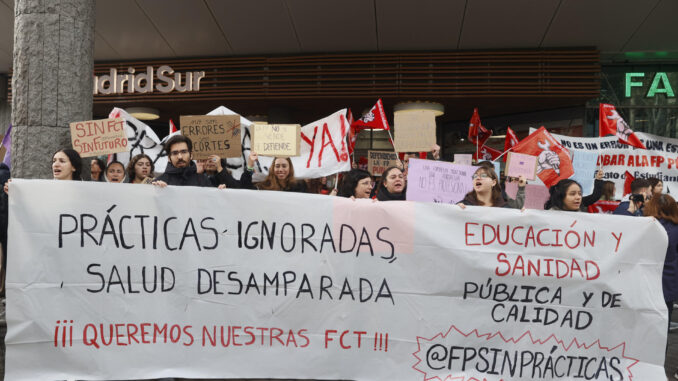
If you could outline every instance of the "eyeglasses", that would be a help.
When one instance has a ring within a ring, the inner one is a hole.
[[[490,175],[486,173],[481,173],[479,174],[474,174],[472,177],[473,180],[478,179],[483,179],[490,178]]]
[[[186,155],[190,152],[186,149],[183,150],[173,151],[170,152],[170,156],[173,156]]]

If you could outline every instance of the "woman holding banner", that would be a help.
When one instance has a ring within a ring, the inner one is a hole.
[[[376,198],[380,201],[406,200],[405,181],[403,171],[397,167],[388,167],[382,174],[382,178],[378,188]]]
[[[668,244],[662,276],[662,288],[665,300],[668,310],[668,320],[670,325],[673,306],[673,302],[678,300],[678,206],[675,199],[669,195],[660,193],[655,195],[644,205],[644,215],[656,218],[666,231],[668,236]]]
[[[126,178],[124,165],[118,161],[111,161],[106,168],[105,175],[106,181],[110,183],[121,183],[125,182]]]
[[[550,197],[544,205],[544,210],[551,210],[566,211],[579,212],[582,205],[582,189],[580,184],[574,180],[570,179],[563,179],[549,189]]]
[[[353,169],[345,174],[339,187],[337,195],[341,197],[348,197],[356,199],[361,198],[370,198],[373,187],[371,176],[369,172],[359,169]]]
[[[154,171],[154,165],[151,159],[148,155],[142,153],[134,156],[130,161],[127,166],[126,170],[127,174],[127,182],[137,184],[148,183],[147,177],[148,178],[152,179]]]
[[[297,180],[294,176],[294,169],[290,158],[275,157],[273,160],[267,176],[261,183],[256,184],[256,188],[260,190],[266,190],[285,191],[307,193],[306,183],[302,180]],[[258,156],[255,152],[251,152],[248,161],[248,170],[244,173],[240,180],[244,188],[249,183],[243,178],[249,173],[253,171],[254,162],[258,160]]]

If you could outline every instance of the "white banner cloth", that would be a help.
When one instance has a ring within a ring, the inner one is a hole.
[[[92,379],[97,380],[173,377],[210,378],[275,378],[389,380],[475,380],[579,379],[664,380],[663,366],[668,324],[660,279],[668,238],[654,219],[561,212],[528,211],[408,202],[377,202],[292,193],[188,187],[161,188],[128,184],[16,179],[10,187],[9,252],[7,295],[6,380]]]

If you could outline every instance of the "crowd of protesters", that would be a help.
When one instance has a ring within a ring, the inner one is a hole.
[[[159,187],[174,186],[192,186],[314,193],[357,199],[372,199],[376,201],[406,200],[408,158],[413,156],[406,154],[400,165],[387,168],[378,179],[365,170],[356,168],[335,177],[333,183],[327,178],[305,180],[296,178],[292,161],[288,158],[274,158],[265,179],[257,183],[253,183],[253,172],[259,156],[252,151],[246,161],[246,167],[239,179],[235,179],[227,167],[225,160],[214,154],[205,160],[193,161],[191,140],[183,135],[175,135],[166,142],[165,147],[169,161],[163,173],[157,174],[152,160],[148,155],[140,154],[133,157],[126,168],[118,161],[110,161],[107,166],[101,159],[93,159],[90,163],[90,180],[117,183],[151,184]],[[631,183],[631,192],[622,199],[613,214],[629,216],[650,216],[656,218],[667,232],[669,240],[663,273],[663,291],[670,319],[674,301],[678,301],[678,206],[672,196],[662,193],[663,187],[662,181],[656,178],[646,179],[638,178]],[[517,182],[518,189],[514,199],[506,194],[500,177],[492,162],[481,162],[471,178],[472,188],[457,205],[463,209],[468,206],[498,207],[524,209],[526,180],[522,178],[506,178],[505,183]],[[614,183],[602,180],[603,172],[598,170],[595,177],[593,192],[589,195],[583,195],[582,188],[577,181],[570,179],[561,180],[549,189],[549,198],[543,207],[548,210],[571,212],[586,212],[587,207],[599,200],[614,201],[615,189]],[[64,149],[56,152],[52,158],[52,172],[54,180],[82,180],[82,159],[74,149]],[[7,220],[8,198],[11,193],[9,171],[6,167],[0,167],[0,179],[4,185],[0,206],[0,241],[3,249],[7,247]],[[3,283],[7,256],[3,255]],[[434,147],[433,158],[439,157]]]

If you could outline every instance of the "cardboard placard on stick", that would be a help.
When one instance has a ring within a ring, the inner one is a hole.
[[[71,140],[73,149],[79,153],[82,157],[90,157],[115,153],[128,151],[128,139],[125,133],[125,122],[121,117],[114,119],[110,119],[83,121],[70,123]]]
[[[416,111],[409,111],[399,112],[394,114],[395,134],[394,141],[395,149],[399,152],[429,152],[436,142],[436,127],[435,116],[432,111],[418,110]]]
[[[241,157],[241,140],[240,115],[202,115],[200,116],[180,116],[180,128],[183,135],[191,138],[193,145],[193,159],[206,159],[211,155],[217,155],[223,158]]]
[[[381,176],[384,170],[392,166],[399,166],[400,162],[396,153],[387,151],[376,151],[368,150],[368,172],[374,176]]]
[[[512,152],[507,153],[506,175],[512,177],[517,177],[524,176],[526,180],[534,180],[536,176],[537,164],[537,157],[529,155]]]
[[[301,127],[299,124],[253,124],[251,128],[252,138],[252,150],[261,156],[282,157],[292,157],[300,155]]]

